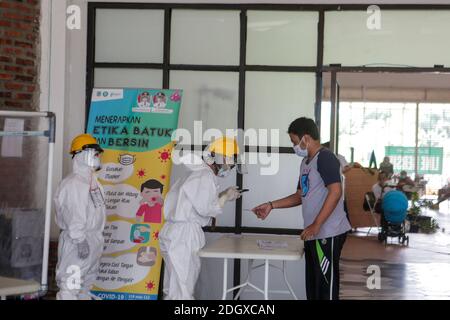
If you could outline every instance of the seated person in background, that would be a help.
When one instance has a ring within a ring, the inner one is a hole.
[[[409,177],[408,178],[407,172],[403,170],[400,174],[399,179],[397,186],[397,190],[402,191],[406,196],[408,200],[411,200],[414,191],[413,187],[415,187],[415,184],[413,180]]]
[[[401,191],[403,191],[403,187],[405,186],[409,186],[413,187],[415,185],[413,180],[408,176],[406,170],[405,172],[404,170],[400,172],[399,180],[397,185],[397,189]]]
[[[389,179],[386,173],[382,171],[380,171],[378,177],[378,182],[372,186],[372,192],[374,193],[376,201],[374,207],[376,212],[380,213],[382,212],[381,205],[381,201],[384,195],[385,194],[390,191],[395,189],[386,186],[386,184]]]
[[[381,171],[385,173],[389,179],[391,178],[394,172],[393,165],[394,164],[390,163],[390,158],[386,156],[385,156],[383,160],[384,161],[380,163],[379,171]]]
[[[434,210],[438,210],[439,209],[439,205],[440,203],[449,199],[450,199],[450,178],[448,178],[447,183],[444,187],[438,190],[438,196],[437,203],[434,204],[430,207]]]
[[[416,174],[414,181],[415,183],[419,183],[423,181],[424,177],[423,174]]]

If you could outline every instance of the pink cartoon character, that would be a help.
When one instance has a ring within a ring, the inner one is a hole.
[[[181,97],[178,90],[176,91],[171,95],[170,100],[176,102],[180,101],[181,99]]]
[[[164,186],[158,181],[154,179],[150,179],[141,185],[141,195],[142,199],[140,203],[140,206],[136,214],[136,220],[141,223],[161,223],[163,200],[162,194]]]

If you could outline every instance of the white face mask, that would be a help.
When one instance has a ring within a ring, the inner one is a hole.
[[[307,148],[303,149],[300,147],[301,141],[302,143],[303,137],[299,144],[294,146],[293,148],[296,155],[300,157],[307,157],[308,155],[308,153]]]
[[[231,170],[230,168],[226,169],[223,167],[221,167],[218,171],[217,176],[222,178],[226,177],[230,174]]]

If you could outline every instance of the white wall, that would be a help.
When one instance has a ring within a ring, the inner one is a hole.
[[[66,0],[42,0],[41,5],[41,54],[40,77],[40,109],[43,111],[50,111],[56,114],[56,137],[54,163],[53,178],[53,190],[55,190],[63,175],[62,167],[64,156],[64,151],[68,149],[63,142],[65,129],[64,118],[68,99],[66,83],[67,72],[66,57],[67,53],[65,20]],[[58,238],[58,231],[53,218],[51,222],[52,228],[51,238]]]

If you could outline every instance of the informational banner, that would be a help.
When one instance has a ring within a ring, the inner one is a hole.
[[[443,164],[443,147],[417,147],[417,158],[418,156],[417,168],[418,174],[442,174]],[[410,173],[414,173],[415,171],[416,147],[389,146],[385,146],[385,154],[390,157],[390,160],[394,167],[395,172],[396,171],[404,170]]]
[[[98,175],[104,188],[107,217],[106,225],[104,231],[105,245],[93,293],[103,299],[122,300],[157,300],[159,287],[162,260],[158,242],[158,235],[163,223],[163,206],[165,195],[168,191],[171,166],[171,154],[173,146],[171,139],[172,134],[177,127],[182,94],[182,90],[136,89],[93,89],[87,132],[93,135],[105,151],[102,158],[102,168]]]

